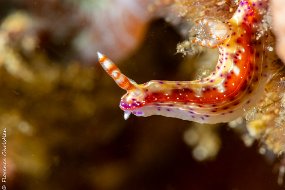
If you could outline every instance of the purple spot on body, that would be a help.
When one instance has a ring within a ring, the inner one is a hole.
[[[226,106],[221,109],[226,110],[230,107]]]
[[[132,106],[124,102],[121,102],[120,104],[120,108],[121,107],[124,109],[130,109],[131,107]]]
[[[239,104],[238,100],[237,103],[236,101],[233,105],[235,106]]]

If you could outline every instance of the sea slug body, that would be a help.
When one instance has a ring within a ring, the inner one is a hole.
[[[232,18],[225,23],[217,22],[221,27],[217,27],[214,22],[205,20],[201,22],[209,27],[209,31],[213,34],[213,39],[197,39],[197,43],[204,46],[215,47],[219,49],[219,56],[216,68],[209,76],[200,80],[188,81],[161,81],[155,80],[142,84],[138,84],[121,73],[114,63],[104,55],[98,52],[99,61],[102,66],[121,88],[128,91],[121,99],[120,108],[125,111],[125,119],[127,119],[131,113],[138,116],[162,115],[202,123],[214,123],[227,122],[243,115],[246,110],[257,102],[263,94],[268,75],[268,64],[265,52],[265,42],[266,35],[258,36],[257,25],[261,22],[262,14],[260,11],[265,9],[267,5],[267,0],[241,0],[237,9]],[[218,30],[222,27],[222,31]]]

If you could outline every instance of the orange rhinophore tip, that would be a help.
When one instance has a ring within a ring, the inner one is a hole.
[[[108,74],[108,75],[112,77],[119,87],[127,91],[135,88],[136,83],[127,77],[123,74],[122,73],[116,65],[108,58],[104,55],[99,52],[97,52],[98,58],[101,65]]]

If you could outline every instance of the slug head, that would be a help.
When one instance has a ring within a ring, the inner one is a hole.
[[[145,94],[144,88],[142,85],[138,85],[137,83],[125,76],[113,62],[104,55],[98,52],[98,55],[99,61],[104,70],[108,73],[108,75],[112,77],[119,87],[127,91],[127,93],[121,98],[120,107],[125,113],[124,117],[127,119],[131,113],[138,116],[142,116],[145,114],[144,113],[141,108],[145,105],[145,100],[144,102]]]

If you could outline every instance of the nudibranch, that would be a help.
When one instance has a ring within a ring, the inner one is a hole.
[[[230,121],[244,114],[247,109],[259,101],[263,93],[268,76],[267,71],[269,70],[265,51],[265,35],[261,35],[258,31],[258,26],[262,19],[263,12],[267,4],[267,0],[241,0],[237,9],[230,20],[224,23],[220,22],[203,20],[200,24],[208,26],[208,30],[212,35],[212,39],[196,40],[200,45],[216,48],[218,48],[219,54],[218,62],[215,70],[209,76],[199,80],[189,81],[167,81],[153,80],[143,84],[138,84],[124,75],[109,58],[98,52],[99,62],[105,70],[121,88],[128,92],[121,98],[120,107],[125,113],[125,119],[127,119],[131,113],[137,116],[142,116],[159,115],[193,121],[201,123],[218,123]]]

